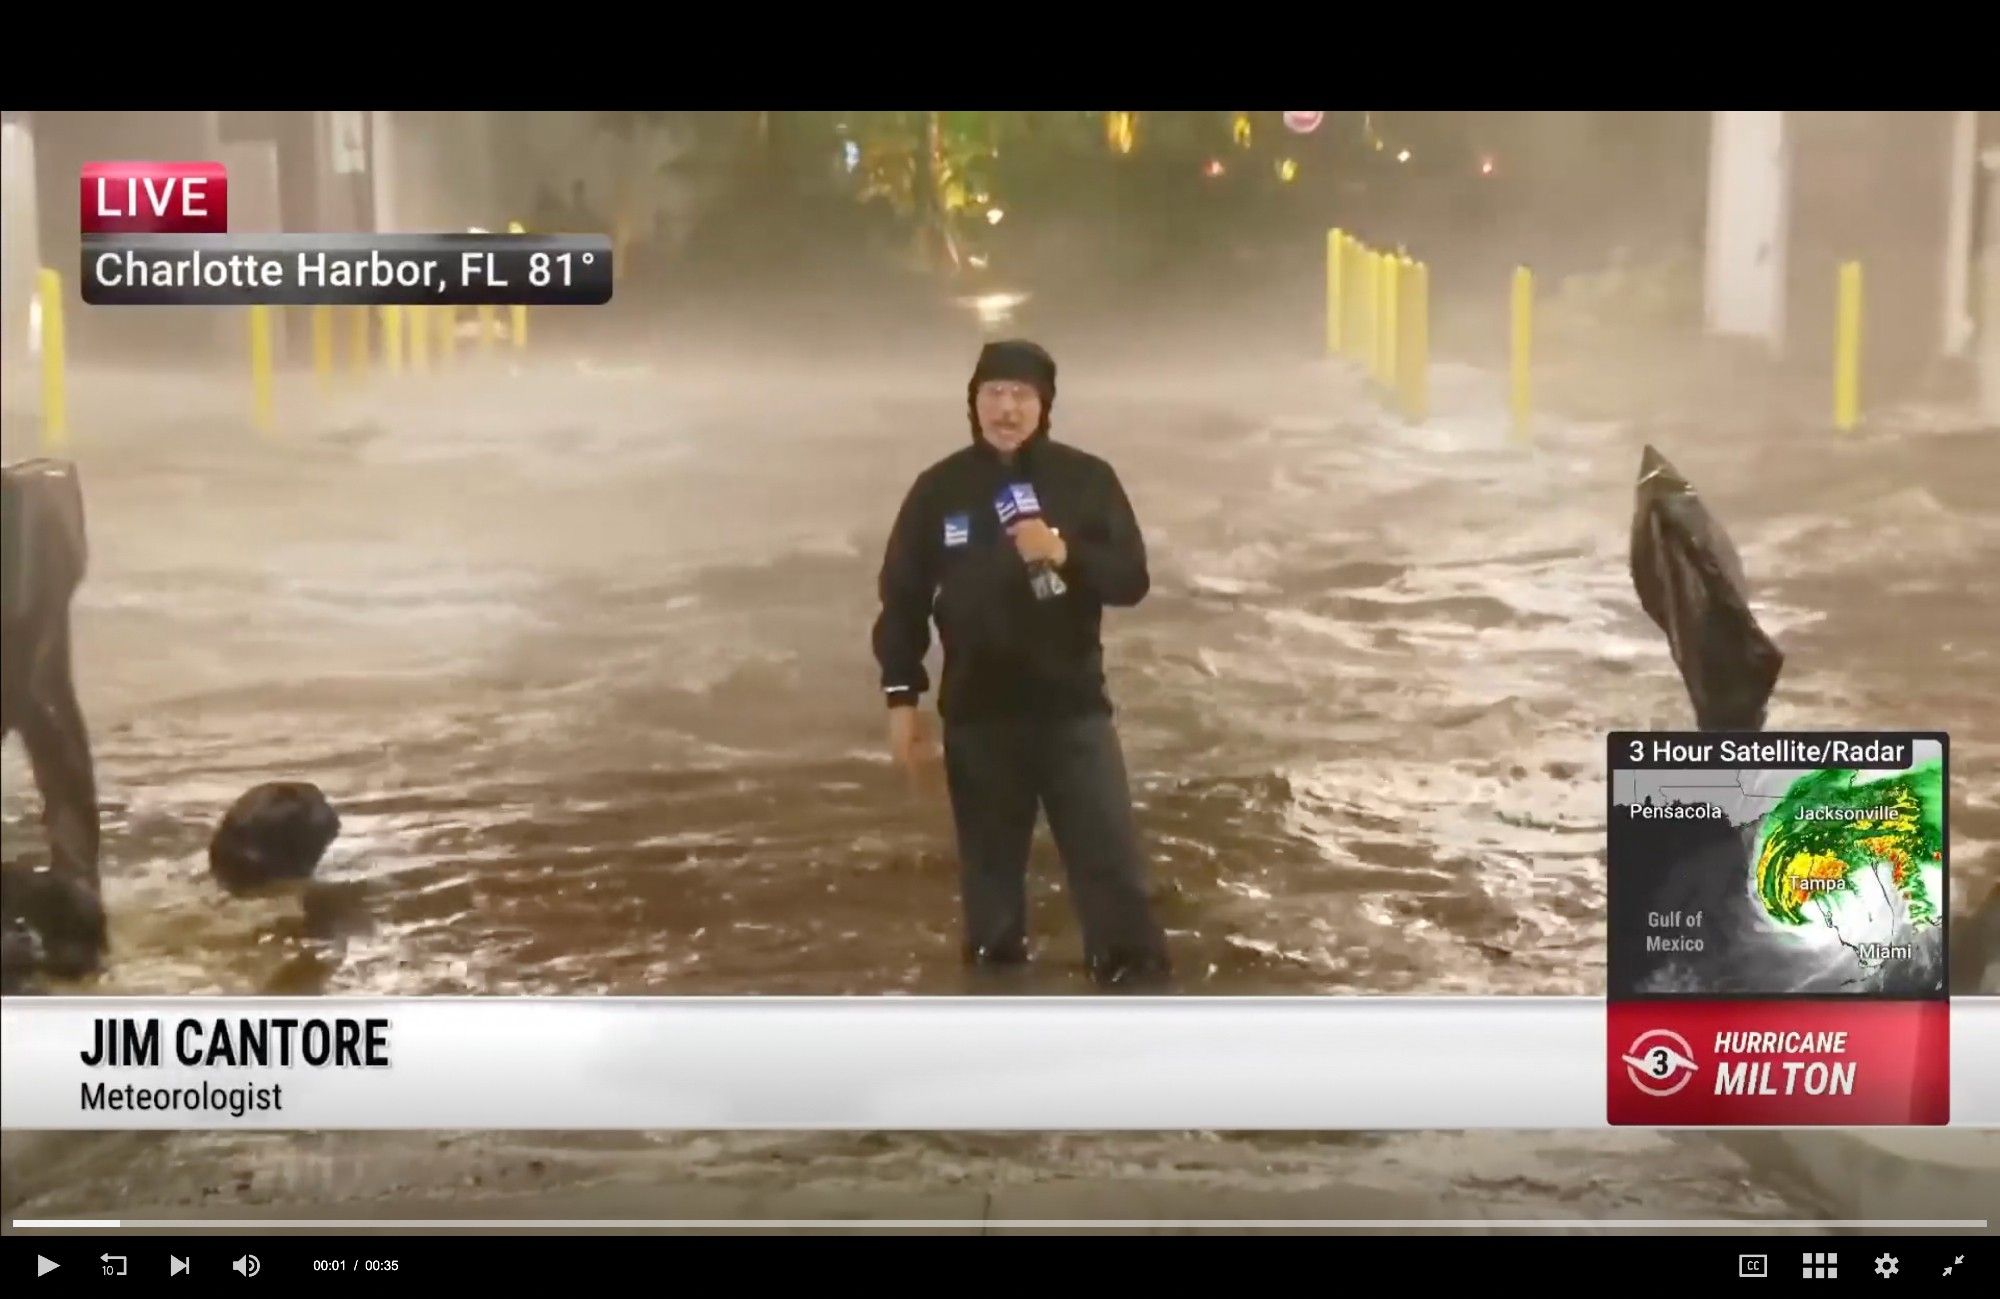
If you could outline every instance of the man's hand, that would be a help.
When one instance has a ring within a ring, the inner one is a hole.
[[[1058,531],[1052,528],[1041,518],[1022,520],[1010,526],[1009,532],[1024,562],[1031,563],[1046,561],[1059,568],[1065,564],[1068,556],[1067,548]]]
[[[914,706],[897,706],[889,709],[889,743],[892,758],[909,773],[918,774],[938,761],[942,755],[940,748],[931,736],[920,709]]]

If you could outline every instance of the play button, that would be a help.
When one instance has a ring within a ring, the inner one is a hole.
[[[37,1255],[37,1276],[41,1277],[58,1268],[59,1264],[43,1256]]]

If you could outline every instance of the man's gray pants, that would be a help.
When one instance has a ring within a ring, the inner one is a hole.
[[[944,739],[947,775],[958,839],[967,959],[978,965],[1024,961],[1028,947],[1026,870],[1038,811],[1046,812],[1083,931],[1084,957],[1093,976],[1103,982],[1124,983],[1165,976],[1169,965],[1163,934],[1153,915],[1147,891],[1146,872],[1120,741],[1111,716],[1098,713],[1072,717],[981,720],[946,724]]]

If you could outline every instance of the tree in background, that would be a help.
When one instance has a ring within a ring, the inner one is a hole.
[[[994,196],[994,168],[1002,126],[999,114],[932,110],[904,112],[867,111],[843,114],[837,131],[853,144],[854,198],[864,205],[879,204],[907,228],[916,264],[934,271],[957,274],[985,267],[985,231],[1007,215]]]

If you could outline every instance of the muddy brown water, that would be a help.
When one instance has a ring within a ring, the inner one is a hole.
[[[106,807],[105,876],[116,954],[99,992],[932,994],[959,992],[953,854],[940,791],[911,788],[888,763],[867,638],[881,538],[911,476],[966,437],[961,373],[797,363],[745,375],[702,364],[546,367],[355,395],[277,442],[252,443],[213,394],[141,375],[107,376],[96,399],[117,429],[80,446],[94,556],[76,611],[79,663]],[[1192,993],[1595,993],[1602,984],[1604,731],[1688,723],[1663,640],[1637,610],[1625,565],[1631,480],[1646,429],[1551,422],[1531,445],[1510,439],[1483,376],[1440,369],[1437,417],[1420,429],[1383,417],[1356,385],[1289,362],[1219,370],[1067,370],[1056,431],[1117,464],[1147,532],[1155,585],[1144,606],[1108,617],[1112,686],[1182,988]],[[1662,447],[1706,491],[1741,544],[1766,624],[1791,654],[1771,726],[1942,727],[1954,734],[1953,854],[1959,880],[1992,880],[2000,807],[1966,772],[1992,765],[2000,684],[2000,526],[1992,441],[1743,439],[1694,430]],[[584,1181],[639,1157],[689,1177],[792,1159],[836,1177],[1030,1176],[1035,1167],[1142,1170],[1185,1163],[1192,1178],[1369,1176],[1518,1204],[1798,1206],[1721,1152],[1640,1134],[1429,1136],[1386,1138],[1031,1138],[738,1137],[594,1139],[531,1160]],[[331,940],[304,933],[293,900],[227,905],[206,877],[203,849],[217,816],[249,783],[279,777],[318,781],[345,823],[322,874],[365,891],[372,929]],[[17,1184],[44,1203],[211,1197],[277,1179],[299,1148],[247,1135],[124,1137],[144,1158],[81,1154]],[[1080,991],[1074,927],[1045,834],[1036,845],[1032,992]],[[324,1155],[344,1196],[425,1183],[429,1139],[378,1137]],[[10,746],[5,804],[8,859],[37,857],[32,784]],[[501,1169],[531,1162],[503,1137],[452,1144]]]

